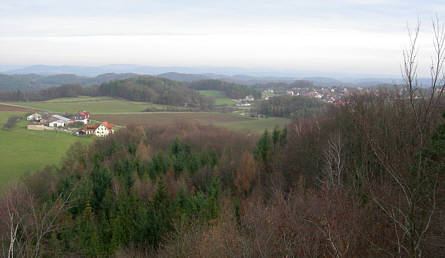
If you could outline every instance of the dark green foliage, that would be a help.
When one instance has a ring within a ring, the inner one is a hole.
[[[20,121],[21,118],[18,116],[13,116],[9,117],[7,122],[3,125],[3,129],[5,130],[9,130],[15,127],[18,121]]]
[[[118,74],[111,73],[99,75],[95,77],[87,77],[79,76],[72,74],[61,74],[45,76],[41,75],[33,74],[16,74],[12,75],[0,74],[0,89],[13,91],[14,90],[18,90],[30,92],[31,91],[35,91],[51,87],[67,84],[76,84],[84,86],[88,86],[103,83],[108,81],[121,79],[132,78],[139,76],[140,75],[127,73],[123,74]]]
[[[308,117],[313,115],[319,113],[326,104],[320,101],[315,99],[297,96],[277,96],[269,99],[257,102],[253,110],[257,113],[268,116],[284,117],[293,118],[298,116],[301,117]]]
[[[55,253],[71,253],[88,257],[109,256],[121,248],[156,249],[161,245],[167,234],[175,230],[174,223],[205,223],[219,216],[219,201],[221,193],[221,184],[214,172],[218,165],[219,157],[218,152],[213,148],[194,149],[177,136],[164,151],[155,152],[149,162],[142,162],[136,154],[137,144],[141,139],[128,134],[126,138],[112,137],[101,141],[97,141],[87,150],[77,145],[70,150],[70,155],[60,170],[56,172],[56,193],[65,193],[73,191],[71,204],[61,223],[67,223],[61,232],[51,235],[50,243]],[[178,180],[189,180],[191,187],[184,185]],[[82,167],[80,174],[76,173],[78,166]]]
[[[266,129],[263,135],[260,139],[254,152],[254,156],[256,160],[257,160],[262,164],[264,169],[268,172],[271,172],[271,165],[272,157],[274,149],[274,143],[272,138],[269,134],[267,130]]]
[[[132,79],[114,81],[102,84],[97,89],[97,94],[101,96],[107,96],[123,98],[130,100],[137,101],[150,102],[158,104],[162,104],[175,106],[198,107],[202,109],[209,109],[213,104],[211,99],[201,95],[197,92],[190,89],[184,86],[183,83],[155,77],[145,76]]]
[[[261,97],[261,92],[255,89],[250,88],[244,85],[236,84],[223,81],[219,80],[200,80],[202,81],[193,82],[189,84],[190,88],[198,90],[215,90],[224,92],[228,98],[237,99],[243,98],[247,96],[252,95],[255,99]]]

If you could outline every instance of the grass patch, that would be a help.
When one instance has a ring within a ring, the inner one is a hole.
[[[265,129],[272,130],[277,125],[281,127],[285,126],[290,120],[283,118],[261,118],[259,119],[245,118],[233,113],[221,113],[203,112],[193,113],[189,112],[185,113],[178,113],[158,112],[160,113],[118,114],[109,114],[93,115],[92,119],[111,122],[120,125],[128,125],[132,124],[150,126],[155,126],[172,125],[184,122],[198,123],[207,125],[211,124],[212,125],[225,127],[232,130],[248,130],[257,133],[262,133]]]
[[[9,182],[16,180],[28,172],[34,172],[48,165],[57,165],[72,143],[79,141],[82,142],[90,142],[94,138],[86,138],[76,137],[66,133],[51,131],[33,131],[25,129],[27,122],[22,120],[12,129],[7,131],[0,129],[0,190]],[[0,127],[8,120],[8,118],[13,115],[24,116],[24,112],[0,112]]]
[[[142,102],[137,102],[117,99],[106,97],[79,97],[77,98],[65,98],[53,99],[48,101],[34,102],[16,102],[10,103],[28,108],[36,109],[45,111],[58,112],[77,113],[78,111],[85,110],[91,113],[110,113],[133,112],[141,112],[148,108],[165,109],[169,106]]]
[[[223,93],[225,92],[213,90],[199,90],[198,92],[202,95],[215,98],[215,105],[234,105],[234,102]]]

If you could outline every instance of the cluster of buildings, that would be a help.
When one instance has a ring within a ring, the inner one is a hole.
[[[234,100],[236,104],[236,106],[241,107],[246,107],[251,106],[251,102],[253,102],[255,100],[253,96],[251,95],[249,95],[242,99],[234,99]]]
[[[286,94],[290,96],[301,96],[318,99],[325,102],[330,103],[339,103],[343,97],[350,95],[352,92],[352,90],[362,90],[359,88],[355,89],[339,87],[312,87],[308,88],[295,88],[287,90]]]
[[[38,113],[34,113],[28,116],[27,115],[27,120],[31,122],[27,126],[27,130],[63,130],[68,132],[72,132],[76,135],[94,135],[102,137],[109,135],[114,133],[114,128],[113,124],[103,122],[99,124],[89,125],[90,114],[85,111],[81,111],[74,115],[69,115],[63,116],[55,114],[51,115],[45,112],[41,114]]]

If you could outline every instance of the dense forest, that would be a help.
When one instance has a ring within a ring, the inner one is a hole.
[[[36,91],[24,91],[18,90],[4,91],[0,91],[0,101],[40,101],[49,100],[54,98],[75,97],[83,95],[92,95],[96,94],[96,90],[92,88],[83,88],[82,86],[73,84],[75,85],[68,85],[56,86],[43,89]]]
[[[189,83],[189,87],[196,90],[212,90],[223,91],[228,98],[237,99],[244,98],[245,96],[252,95],[256,99],[261,98],[261,92],[255,89],[250,88],[244,85],[237,84],[223,81],[219,80],[200,80],[200,81]]]
[[[402,98],[395,92],[383,89],[376,95],[354,95],[345,100],[345,106],[330,106],[316,116],[295,119],[288,127],[264,133],[261,137],[232,132],[222,128],[189,124],[179,124],[169,127],[129,127],[108,138],[96,140],[92,145],[74,144],[59,167],[48,167],[9,187],[0,198],[0,240],[2,256],[14,255],[18,257],[44,256],[48,257],[99,256],[136,257],[156,256],[163,257],[373,257],[436,257],[445,252],[445,107],[438,97],[418,100]]]
[[[97,95],[104,96],[119,97],[135,101],[142,101],[168,105],[178,106],[199,107],[206,110],[214,104],[212,99],[202,95],[197,92],[186,87],[183,83],[166,79],[148,76],[131,79],[114,81],[102,84],[97,89]]]
[[[316,99],[299,96],[275,96],[267,100],[263,100],[256,102],[252,112],[263,115],[268,116],[285,117],[290,118],[303,117],[307,117],[321,111],[327,104],[324,103]]]
[[[22,91],[36,91],[50,87],[58,86],[68,84],[73,84],[85,86],[89,86],[103,83],[108,82],[114,80],[119,80],[138,77],[139,75],[132,73],[124,73],[120,74],[112,73],[108,73],[106,74],[102,74],[95,77],[89,77],[79,76],[72,74],[62,74],[43,76],[45,75],[31,74],[16,74],[12,75],[0,74],[0,89],[7,91],[21,90]]]

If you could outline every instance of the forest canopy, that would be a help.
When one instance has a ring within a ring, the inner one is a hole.
[[[261,97],[261,92],[255,89],[247,87],[247,86],[234,83],[227,82],[219,80],[200,80],[200,81],[189,83],[189,87],[196,90],[215,90],[224,92],[228,98],[237,99],[243,98],[247,96],[252,95],[256,99]]]
[[[256,102],[253,111],[259,114],[269,116],[283,117],[294,118],[298,116],[303,117],[307,117],[315,114],[321,111],[327,104],[320,101],[316,99],[299,96],[276,96],[269,99]]]

